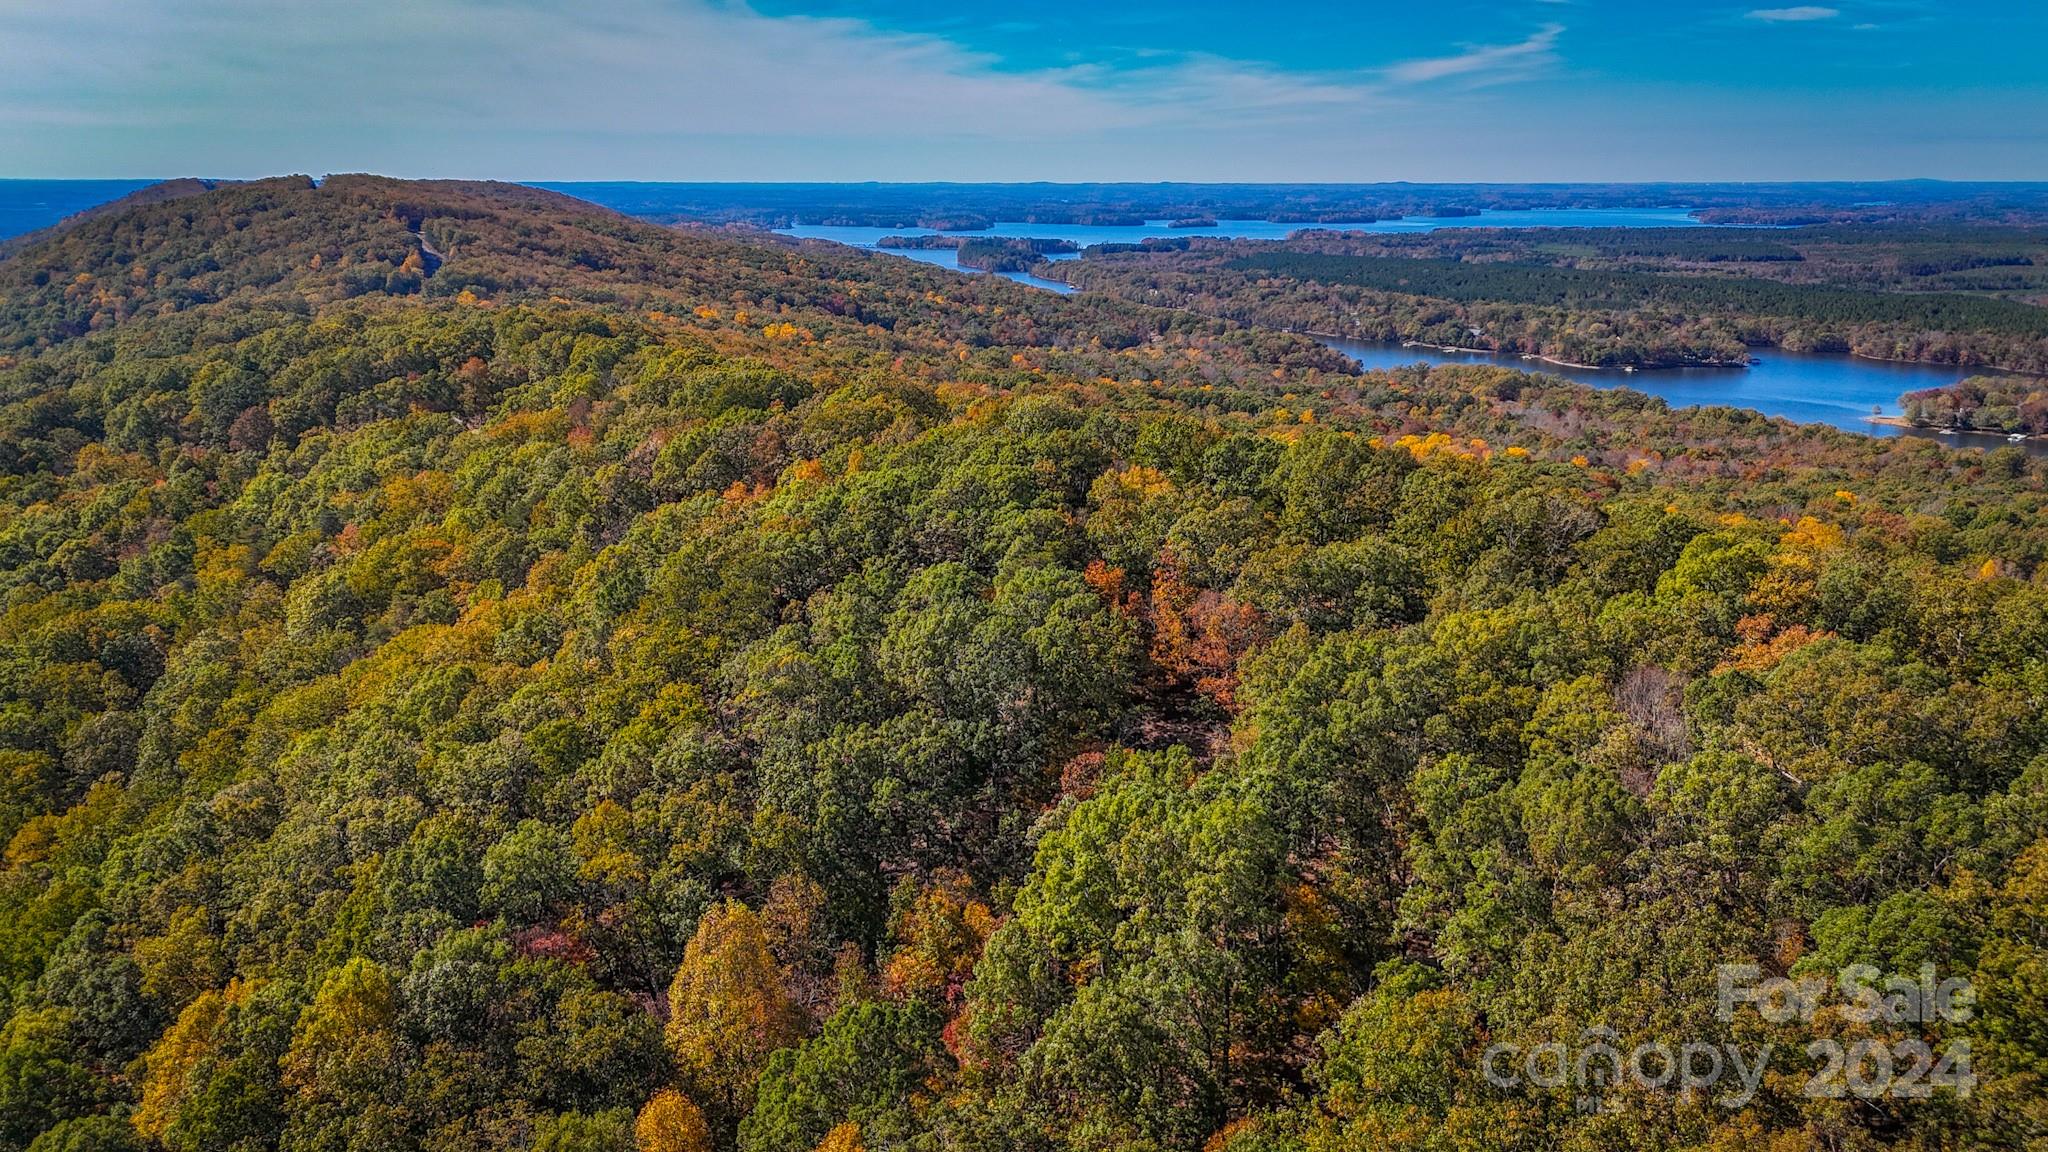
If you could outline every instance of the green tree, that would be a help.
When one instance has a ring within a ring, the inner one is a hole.
[[[282,1083],[290,1093],[286,1103],[287,1121],[280,1148],[319,1150],[397,1149],[411,1146],[418,1135],[410,1130],[401,1088],[412,1056],[400,1032],[396,986],[387,973],[374,962],[358,956],[327,975],[301,1015],[281,1065]]]
[[[854,1122],[869,1139],[907,1140],[919,1132],[918,1116],[930,1083],[951,1064],[939,1042],[940,1016],[929,1005],[864,1002],[844,1007],[827,1020],[818,1036],[772,1055],[761,1075],[754,1107],[738,1129],[741,1152],[807,1152],[840,1124]]]

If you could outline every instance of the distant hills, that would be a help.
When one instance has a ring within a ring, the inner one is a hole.
[[[1001,221],[1047,224],[1132,225],[1152,220],[1245,219],[1303,223],[1360,222],[1404,216],[1470,215],[1480,210],[1687,207],[1711,221],[1784,224],[1929,218],[2048,221],[2048,183],[1884,182],[1461,184],[1393,183],[1361,184],[733,183],[547,182],[539,184],[641,217],[665,221],[734,222],[780,227],[791,223],[974,230]]]
[[[124,212],[132,208],[171,201],[213,189],[232,182],[191,178],[180,178],[157,182],[108,202],[93,206],[65,217],[53,225],[16,236],[0,238],[0,258],[93,218]]]

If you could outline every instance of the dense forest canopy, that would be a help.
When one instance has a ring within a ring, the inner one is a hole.
[[[2048,290],[2048,227],[2000,226],[1945,221],[1786,228],[1446,228],[1416,233],[1373,233],[1307,227],[1292,235],[1287,250],[1332,255],[1406,257],[1543,264],[1562,268],[1629,271],[1766,280],[1840,288],[1925,293],[1960,292],[2024,299]]]
[[[229,186],[83,221],[0,264],[0,1149],[59,1150],[1335,1152],[1348,1149],[2019,1148],[2048,1132],[2048,469],[2020,455],[1867,438],[1485,367],[1361,375],[1307,338],[1093,293],[1073,298],[827,245],[660,228],[534,189],[344,177]],[[1587,1041],[1775,1050],[1742,1107],[1672,1085],[1499,1082],[1487,1053]],[[1819,980],[1853,966],[1970,981],[1976,1011],[1922,1022],[1716,1012],[1721,966]],[[1811,1092],[1815,1041],[1968,1049],[1973,1091],[1909,1096]]]
[[[2048,338],[2048,310],[2013,302],[1956,294],[1883,293],[1784,285],[1773,282],[1570,269],[1539,265],[1362,257],[1305,253],[1274,253],[1235,260],[1226,268],[1464,302],[1488,301],[1579,309],[1660,305],[1683,311],[1752,314],[1820,324],[1892,324],[1938,330],[1978,331],[2020,338]]]

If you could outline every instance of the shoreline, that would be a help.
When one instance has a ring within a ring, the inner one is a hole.
[[[1299,333],[1321,339],[1351,341],[1359,343],[1397,343],[1404,348],[1417,348],[1449,353],[1534,361],[1571,369],[1628,375],[1645,372],[1680,371],[1691,369],[1748,369],[1749,363],[1705,362],[1668,365],[1599,365],[1568,361],[1543,354],[1436,344],[1411,340],[1384,341],[1307,329]]]
[[[2009,433],[1972,429],[1946,429],[1913,423],[1900,414],[1871,414],[1867,407],[1862,415],[1809,416],[1776,412],[1736,399],[1707,399],[1696,396],[1680,401],[1660,392],[1659,378],[1653,370],[1630,373],[1598,368],[1602,379],[1576,378],[1583,387],[1631,389],[1649,396],[1659,396],[1675,408],[1706,404],[1723,404],[1801,425],[1829,426],[1852,435],[1875,437],[1901,433],[1945,442],[1952,449],[1988,450],[2001,445],[2023,448],[2030,457],[2048,455],[2048,434],[2028,436],[2013,442]],[[1317,340],[1338,353],[1347,355],[1346,345],[1412,348],[1420,350],[1477,352],[1512,370],[1515,354],[1450,348],[1411,341],[1377,341],[1337,335],[1313,329],[1285,329]],[[1540,374],[1548,370],[1524,365],[1518,370]],[[1867,362],[1877,358],[1840,355],[1843,360],[1861,359]]]
[[[1747,369],[1753,366],[1750,362],[1714,361],[1677,364],[1607,366],[1574,362],[1539,354],[1439,344],[1397,338],[1390,341],[1310,329],[1281,329],[1321,339],[1354,341],[1360,343],[1396,343],[1405,348],[1419,348],[1448,353],[1533,360],[1557,366],[1589,371],[1621,373],[1676,371],[1703,369]],[[1988,365],[1967,365],[1938,361],[1876,356],[1851,350],[1842,352],[1791,349],[1778,345],[1755,346],[1790,355],[1841,356],[1875,363],[1951,369],[1970,374],[2029,376],[2024,370]]]
[[[1844,353],[1836,353],[1818,350],[1801,353],[1775,345],[1765,345],[1778,351],[1812,355],[1842,355],[1878,363],[1909,365],[1921,365],[1954,369],[1972,374],[2004,375],[2030,377],[2037,374],[2021,369],[2008,368],[1992,365],[1970,365],[1937,361],[1914,360],[1895,357],[1877,356],[1850,350]]]
[[[1660,367],[1632,365],[1610,367],[1569,361],[1537,353],[1518,352],[1458,346],[1432,344],[1420,341],[1400,341],[1403,348],[1420,348],[1443,352],[1494,357],[1509,357],[1540,362],[1579,370],[1627,373],[1661,370]],[[1678,365],[1673,368],[1719,366],[1721,365]]]
[[[1916,423],[1902,416],[1886,415],[1876,415],[1866,418],[1869,423],[1907,430],[1981,438],[1989,438],[2012,443],[2020,443],[2048,441],[2048,434],[2021,434],[2018,440],[2013,439],[2014,434],[1996,430],[1965,427],[1942,426]]]

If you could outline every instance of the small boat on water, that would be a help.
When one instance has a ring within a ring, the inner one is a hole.
[[[2008,442],[2022,442],[2028,437],[2023,433],[2014,433],[2007,436]]]

